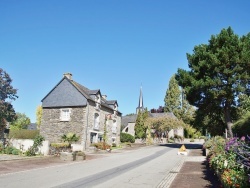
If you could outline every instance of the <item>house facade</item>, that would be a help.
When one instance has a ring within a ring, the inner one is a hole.
[[[77,144],[83,150],[87,150],[92,144],[103,141],[105,125],[106,127],[107,143],[110,144],[114,143],[119,145],[120,141],[121,113],[118,110],[118,104],[116,100],[107,100],[107,95],[102,95],[100,90],[91,90],[76,82],[72,78],[72,73],[66,73],[60,81],[42,100],[42,105],[43,111],[42,120],[40,128],[40,134],[51,143],[56,143],[61,142],[61,135],[69,133],[75,133],[80,138]]]

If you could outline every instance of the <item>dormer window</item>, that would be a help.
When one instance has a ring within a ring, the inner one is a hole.
[[[63,108],[65,109],[61,109],[60,112],[60,120],[63,121],[70,121],[70,119],[71,109],[67,108]]]

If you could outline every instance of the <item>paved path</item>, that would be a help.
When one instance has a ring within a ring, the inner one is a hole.
[[[166,175],[166,171],[173,168],[184,156],[177,156],[177,148],[171,148],[164,146],[150,146],[131,151],[132,150],[115,151],[111,153],[103,155],[101,159],[92,160],[80,162],[76,162],[50,167],[52,166],[41,168],[33,168],[30,170],[22,171],[0,175],[0,185],[6,188],[23,187],[68,187],[124,187],[129,188],[142,187],[147,188],[156,187]]]
[[[119,167],[122,174],[121,176],[112,177],[112,180],[106,180],[101,183],[99,187],[142,187],[153,187],[162,188],[168,187],[173,188],[178,187],[191,187],[193,188],[204,187],[204,185],[212,187],[213,183],[213,179],[203,181],[200,181],[205,179],[203,174],[205,157],[200,152],[201,143],[184,143],[190,149],[189,156],[177,156],[176,153],[181,144],[169,144],[168,147],[173,148],[172,153],[168,153],[168,157],[160,156],[155,159],[153,166],[157,168],[153,169],[149,164],[145,163],[142,168],[135,168],[126,172],[122,172],[122,168]],[[68,162],[62,161],[57,158],[47,157],[49,158],[33,158],[19,161],[20,156],[14,156],[0,155],[0,183],[4,179],[1,174],[7,174],[19,172],[31,169],[52,168],[51,166],[61,166],[70,165],[67,167],[83,165],[83,163],[75,162]],[[137,148],[129,148],[122,150],[115,150],[111,153],[95,154],[87,154],[87,160],[102,158],[108,158],[106,159],[101,159],[97,165],[101,166],[102,162],[109,161],[108,157],[112,160],[125,160],[121,158],[123,152],[130,152],[135,158],[135,151],[130,151]],[[76,185],[78,183],[82,180],[83,174],[78,178],[74,177]],[[58,187],[68,186],[66,179],[62,185]],[[187,180],[192,182],[196,182],[196,184],[187,184]],[[85,168],[89,169],[93,168],[85,164]],[[134,174],[135,179],[131,179],[131,173]],[[91,185],[98,188],[98,184],[93,185]],[[162,173],[156,173],[159,169]],[[137,176],[142,173],[143,171],[143,176]],[[24,175],[18,174],[20,178]],[[165,160],[165,165],[161,162]],[[125,170],[129,166],[124,166]],[[194,176],[197,180],[193,181]],[[132,158],[131,162],[136,159]],[[89,170],[87,174],[91,174]],[[5,181],[6,188],[8,186]],[[19,186],[21,184],[17,184],[17,188]],[[50,187],[49,183],[46,187]],[[27,186],[30,187],[31,183]],[[45,173],[48,173],[47,169]],[[30,175],[34,177],[34,174]],[[106,174],[104,176],[108,177]]]

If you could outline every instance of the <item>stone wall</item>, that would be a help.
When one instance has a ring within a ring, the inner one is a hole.
[[[51,143],[56,142],[61,142],[61,136],[70,132],[74,133],[78,136],[80,136],[80,138],[78,142],[79,143],[82,141],[84,133],[85,121],[85,115],[86,111],[85,107],[73,107],[75,108],[71,108],[70,121],[60,121],[60,108],[53,108],[55,109],[48,108],[44,108],[43,111],[42,122],[40,128],[40,134],[45,137],[45,140],[47,140],[51,142]]]
[[[88,111],[88,120],[87,125],[88,123],[87,136],[87,147],[89,147],[91,145],[90,140],[90,133],[93,132],[97,132],[101,134],[103,134],[104,133],[105,117],[107,115],[115,113],[111,110],[105,107],[101,107],[100,109],[97,109],[95,104],[94,102],[90,102],[87,110],[85,111]],[[117,145],[120,144],[120,136],[121,120],[121,116],[116,116],[112,115],[112,120],[108,120],[106,125],[107,129],[107,139],[108,137],[107,143],[112,144],[112,137],[114,138],[115,136],[115,142]],[[99,130],[95,130],[94,127],[94,117],[95,113],[98,113],[99,115],[99,119],[100,123]],[[117,126],[117,131],[116,133],[112,133],[112,123],[113,119],[116,120]]]
[[[77,144],[81,144],[84,150],[91,146],[90,137],[91,132],[95,132],[101,135],[103,135],[104,132],[105,116],[110,114],[114,114],[113,110],[103,107],[99,108],[101,109],[97,109],[94,102],[90,101],[87,107],[78,107],[71,108],[70,121],[60,121],[60,108],[44,108],[43,113],[42,122],[40,128],[40,134],[47,140],[51,143],[61,142],[61,136],[70,132],[74,133],[78,136],[81,136]],[[120,143],[121,116],[119,115],[116,116],[112,115],[112,120],[108,120],[106,126],[107,124],[107,136],[108,138],[107,143],[112,144],[114,138],[116,144],[119,145]],[[100,123],[99,130],[94,129],[94,119],[95,113],[99,113],[99,119]],[[112,133],[113,120],[116,120],[117,128],[116,133]]]

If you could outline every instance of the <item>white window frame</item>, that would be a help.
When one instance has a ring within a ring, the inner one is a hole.
[[[71,113],[71,109],[69,108],[62,108],[64,109],[60,109],[60,121],[70,121],[71,117],[70,119]]]
[[[100,114],[96,113],[94,115],[94,124],[93,129],[98,130],[100,129]]]
[[[113,120],[112,129],[112,133],[117,133],[117,121],[115,120]]]

